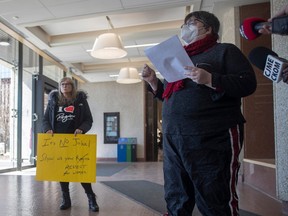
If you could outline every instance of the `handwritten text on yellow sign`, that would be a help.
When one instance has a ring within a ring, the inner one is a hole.
[[[53,136],[50,134],[44,134],[38,133],[37,155],[37,159],[36,180],[45,181],[83,182],[96,182],[96,135],[87,135],[77,134],[77,137],[73,134],[54,134]]]

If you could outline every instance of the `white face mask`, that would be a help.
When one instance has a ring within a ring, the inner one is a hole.
[[[184,24],[181,29],[181,37],[182,39],[187,45],[191,43],[197,38],[198,34],[198,29],[197,27],[193,25],[189,26]]]
[[[189,25],[191,26],[185,25],[183,25],[181,29],[181,36],[182,40],[186,43],[186,45],[193,43],[200,35],[198,35],[199,33],[199,29],[194,25]]]

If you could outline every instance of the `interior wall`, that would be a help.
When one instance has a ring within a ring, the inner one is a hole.
[[[104,144],[104,112],[120,112],[120,137],[137,137],[137,159],[143,160],[144,156],[144,83],[130,84],[119,84],[116,82],[103,82],[101,83],[87,83],[78,85],[80,90],[81,89],[88,93],[88,101],[93,117],[94,122],[89,134],[97,134],[97,160],[105,160],[109,159],[113,160],[117,158],[117,144]]]
[[[276,159],[276,174],[277,178],[276,183],[277,187],[276,188],[278,197],[285,202],[286,210],[288,214],[288,177],[288,173],[287,169],[288,165],[288,135],[287,137],[288,126],[287,121],[288,123],[288,84],[281,82],[273,85],[274,101],[274,110],[275,134],[275,143],[276,151],[275,149]],[[273,51],[277,53],[282,58],[288,59],[288,54],[287,50],[288,46],[288,36],[272,35],[272,45]],[[287,0],[271,0],[272,4],[271,11],[273,15],[280,10],[283,6],[287,5]]]
[[[223,22],[220,24],[222,25],[221,30],[221,42],[225,43],[229,43],[236,44],[236,34],[239,32],[235,32],[236,27],[235,18],[235,8],[230,8],[225,12],[223,14],[223,19],[222,17]]]

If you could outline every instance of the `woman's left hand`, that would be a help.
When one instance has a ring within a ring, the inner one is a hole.
[[[211,83],[211,74],[207,71],[201,68],[197,67],[190,66],[186,66],[184,69],[187,71],[184,73],[188,78],[192,79],[195,83],[200,84],[210,85]]]
[[[78,134],[82,134],[84,132],[80,129],[76,129],[74,133],[75,135]]]

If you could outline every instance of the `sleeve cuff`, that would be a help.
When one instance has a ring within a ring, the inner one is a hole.
[[[221,76],[219,74],[213,73],[212,74],[212,78],[211,83],[213,88],[215,88],[215,90],[220,92],[224,90],[221,88]]]

